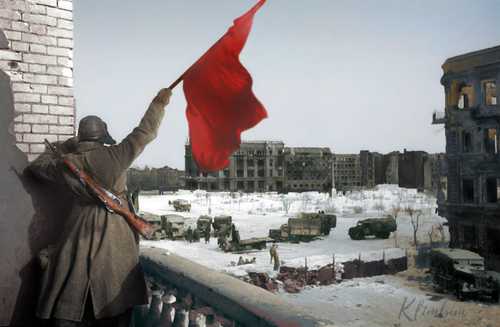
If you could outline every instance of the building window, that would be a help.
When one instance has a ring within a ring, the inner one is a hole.
[[[472,87],[468,85],[465,85],[460,88],[460,92],[457,106],[458,106],[459,109],[465,109],[469,108],[470,104],[470,99],[472,92]]]
[[[500,229],[488,228],[487,230],[487,234],[488,252],[495,255],[500,255],[500,242],[497,241],[500,239]]]
[[[499,201],[500,197],[500,179],[496,178],[487,178],[486,181],[486,201],[489,203],[496,203]]]
[[[224,177],[229,177],[230,173],[228,169],[225,169],[223,172]]]
[[[244,171],[242,169],[238,169],[237,172],[237,177],[244,177]]]
[[[463,202],[466,203],[473,203],[474,201],[474,183],[473,179],[464,179],[462,185]]]
[[[230,185],[229,181],[224,181],[224,190],[229,190],[230,189]]]
[[[244,182],[242,181],[238,181],[237,184],[237,189],[240,190],[244,190]]]
[[[472,134],[469,132],[464,131],[462,134],[462,140],[463,152],[465,153],[472,152]]]
[[[253,170],[248,170],[247,172],[247,176],[250,177],[255,177],[255,171]]]
[[[492,80],[488,80],[490,81],[483,81],[482,86],[483,84],[484,104],[487,105],[497,105],[497,96],[496,92],[497,92],[496,86],[496,82]]]
[[[258,177],[265,177],[265,170],[262,169],[258,171]]]
[[[495,128],[490,128],[485,131],[485,151],[488,153],[497,153],[498,149],[497,142],[497,132]]]
[[[258,181],[258,187],[260,190],[264,190],[265,186],[265,182],[263,181]]]
[[[476,239],[476,231],[475,226],[463,226],[464,243],[464,247],[468,249],[472,249],[475,247]]]

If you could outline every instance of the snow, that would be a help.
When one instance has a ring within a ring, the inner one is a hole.
[[[316,212],[320,210],[327,212],[334,212],[337,216],[337,226],[328,236],[306,243],[278,243],[279,256],[284,265],[303,266],[307,257],[309,267],[332,263],[333,254],[337,263],[360,257],[365,261],[382,259],[384,255],[386,259],[404,256],[404,249],[394,249],[396,243],[393,235],[390,239],[369,239],[354,241],[350,239],[347,232],[350,227],[355,225],[358,220],[370,217],[382,217],[391,212],[393,207],[403,208],[410,206],[425,212],[419,235],[423,240],[433,224],[442,223],[444,219],[434,214],[435,198],[412,189],[404,189],[394,185],[380,185],[374,189],[335,195],[331,198],[328,194],[315,192],[280,194],[274,193],[239,193],[195,191],[180,191],[163,195],[140,195],[140,210],[161,215],[175,212],[169,201],[183,199],[191,202],[191,212],[176,213],[185,216],[187,225],[195,225],[199,215],[230,215],[239,231],[242,239],[253,237],[264,237],[268,235],[269,229],[276,228],[287,222],[288,218],[300,212]],[[203,240],[198,243],[166,240],[156,241],[142,241],[140,245],[162,248],[214,269],[237,276],[245,276],[249,271],[266,272],[273,276],[273,271],[268,250],[255,251],[243,254],[225,253],[218,248],[216,239],[211,237],[210,244],[205,244]],[[398,244],[411,237],[412,231],[409,217],[400,214],[398,218]],[[240,255],[244,258],[256,257],[256,263],[233,267],[230,262],[237,262]],[[289,210],[285,211],[288,204]]]

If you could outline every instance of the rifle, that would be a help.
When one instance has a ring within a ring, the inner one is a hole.
[[[84,171],[80,169],[71,161],[61,155],[56,147],[45,139],[45,143],[50,150],[56,155],[80,182],[83,186],[87,188],[90,192],[105,208],[109,213],[116,213],[123,217],[131,227],[133,229],[146,239],[151,239],[154,233],[158,228],[139,216],[128,207],[128,202],[125,202],[113,193],[103,187],[89,175]]]

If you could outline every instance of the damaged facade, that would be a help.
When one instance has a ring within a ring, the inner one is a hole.
[[[446,162],[447,176],[446,181],[447,193],[438,197],[439,213],[448,219],[451,239],[450,246],[471,250],[484,256],[489,268],[500,271],[500,229],[498,220],[500,216],[500,161],[498,140],[500,111],[498,104],[500,91],[497,85],[500,78],[500,46],[498,46],[447,59],[442,67],[444,74],[440,82],[444,85],[446,101],[444,115],[433,115],[433,124],[444,124],[446,132]]]

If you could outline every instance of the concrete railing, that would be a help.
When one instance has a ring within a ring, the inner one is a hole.
[[[152,248],[141,248],[141,263],[152,290],[152,299],[149,306],[145,306],[136,312],[135,327],[146,326],[272,326],[288,327],[329,326],[333,325],[315,318],[270,292],[244,282],[238,279],[200,265],[162,249]]]

